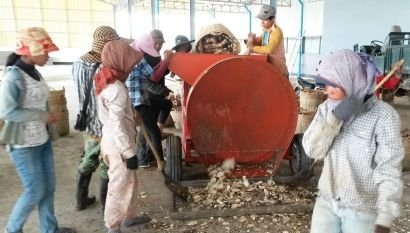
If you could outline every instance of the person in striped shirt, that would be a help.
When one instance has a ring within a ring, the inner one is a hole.
[[[73,63],[72,70],[72,74],[79,100],[79,112],[82,109],[86,90],[90,87],[89,102],[86,110],[87,118],[87,125],[86,129],[83,133],[84,151],[81,157],[80,163],[78,167],[76,197],[76,210],[80,211],[84,209],[89,205],[93,204],[96,200],[95,196],[88,196],[88,190],[92,174],[100,165],[100,201],[104,212],[104,209],[108,185],[108,179],[107,170],[108,168],[100,158],[100,143],[102,135],[102,125],[98,117],[97,103],[94,91],[94,81],[89,82],[94,76],[101,62],[101,53],[105,44],[110,41],[115,40],[125,40],[130,43],[131,40],[120,38],[116,31],[112,28],[108,26],[100,26],[95,29],[93,36],[92,50],[83,55]]]

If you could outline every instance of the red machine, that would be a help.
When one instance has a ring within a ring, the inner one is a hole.
[[[167,159],[167,171],[173,180],[181,180],[182,150],[185,156],[185,161],[208,165],[224,161],[225,159],[234,158],[236,163],[241,165],[242,169],[236,175],[259,176],[266,176],[268,167],[273,175],[277,170],[281,161],[289,151],[289,147],[294,136],[298,114],[297,99],[291,83],[287,79],[280,75],[279,70],[267,62],[267,56],[254,56],[211,54],[174,54],[169,68],[183,80],[182,113],[182,137],[172,136],[167,139],[166,153]]]

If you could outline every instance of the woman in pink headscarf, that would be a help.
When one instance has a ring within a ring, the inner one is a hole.
[[[122,223],[127,226],[149,222],[151,220],[145,215],[140,216],[138,211],[137,204],[138,197],[137,188],[137,176],[138,160],[136,154],[136,127],[133,110],[127,89],[124,83],[135,64],[139,62],[143,54],[134,50],[126,42],[119,40],[115,40],[107,43],[104,47],[101,55],[102,65],[95,77],[95,89],[98,96],[98,114],[99,118],[103,124],[102,130],[103,134],[101,142],[101,151],[104,161],[109,167],[108,173],[109,179],[108,189],[104,216],[105,224],[108,229],[108,233],[120,233]]]
[[[314,209],[312,220],[311,233],[362,233],[366,232],[389,233],[393,219],[399,215],[400,205],[403,189],[403,184],[401,178],[401,163],[404,153],[400,132],[400,119],[398,113],[389,105],[377,99],[374,95],[375,73],[374,64],[365,58],[349,50],[341,50],[324,59],[319,68],[316,82],[325,86],[325,92],[329,98],[319,108],[311,124],[305,133],[303,140],[303,145],[307,155],[316,161],[324,160],[323,170],[319,182],[319,194]]]

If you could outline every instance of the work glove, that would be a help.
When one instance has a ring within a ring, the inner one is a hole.
[[[137,170],[138,166],[138,159],[136,155],[133,156],[133,157],[126,159],[126,165],[127,169],[132,170]]]
[[[339,120],[344,121],[348,120],[349,119],[359,111],[362,104],[362,101],[357,98],[347,98],[343,100],[335,107],[334,112],[335,117]]]
[[[374,233],[390,233],[390,228],[379,225],[377,225],[376,224]]]

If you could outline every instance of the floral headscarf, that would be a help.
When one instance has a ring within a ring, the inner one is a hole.
[[[30,27],[21,30],[17,36],[17,43],[15,53],[19,55],[34,56],[38,56],[42,55],[47,54],[54,51],[58,51],[59,49],[54,43],[45,29],[38,27]]]

